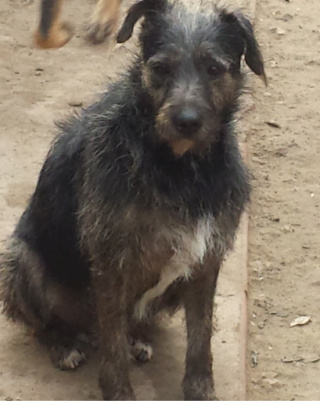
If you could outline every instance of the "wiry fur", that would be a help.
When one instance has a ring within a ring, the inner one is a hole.
[[[133,399],[134,395],[128,377],[127,337],[130,341],[131,353],[138,359],[145,360],[151,357],[151,351],[143,341],[141,333],[154,313],[165,307],[175,308],[181,304],[185,306],[188,344],[186,359],[186,370],[183,386],[186,399],[214,399],[210,343],[212,322],[212,302],[220,264],[227,250],[231,248],[240,217],[248,201],[250,190],[247,171],[240,154],[233,126],[233,117],[238,107],[238,100],[243,83],[239,60],[244,53],[250,69],[264,77],[262,59],[249,22],[242,16],[218,10],[210,16],[207,12],[191,15],[180,5],[171,5],[159,0],[144,0],[131,8],[118,37],[122,42],[130,37],[134,25],[141,16],[145,17],[140,36],[141,52],[127,72],[111,86],[98,102],[60,126],[60,133],[52,147],[42,168],[36,189],[13,234],[11,247],[1,273],[1,293],[5,313],[14,320],[20,320],[34,328],[42,340],[52,347],[55,354],[54,362],[61,367],[76,367],[85,357],[78,342],[78,332],[89,331],[98,326],[102,359],[100,383],[104,399]],[[61,337],[67,348],[62,350]]]

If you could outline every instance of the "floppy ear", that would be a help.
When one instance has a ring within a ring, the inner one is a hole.
[[[130,8],[122,26],[119,31],[116,39],[118,43],[122,43],[128,40],[132,35],[134,27],[137,22],[141,17],[145,17],[154,15],[158,12],[160,12],[164,10],[167,4],[167,0],[143,0],[136,3]]]
[[[223,9],[220,15],[221,21],[232,23],[236,24],[238,29],[240,29],[240,34],[244,41],[245,48],[244,50],[245,60],[250,69],[263,80],[263,81],[267,86],[267,79],[264,68],[263,58],[258,44],[255,38],[254,33],[253,27],[249,19],[240,12],[233,13],[229,13],[224,10]]]

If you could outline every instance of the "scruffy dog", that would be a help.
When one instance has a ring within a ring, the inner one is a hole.
[[[135,23],[144,16],[140,37],[141,52],[126,73],[110,87],[98,102],[60,126],[60,132],[44,163],[36,189],[14,232],[11,248],[2,273],[2,297],[5,312],[12,320],[20,320],[34,328],[40,339],[50,346],[55,363],[62,368],[75,368],[84,358],[78,333],[90,330],[97,324],[102,361],[99,381],[104,399],[134,400],[134,393],[128,377],[128,349],[137,359],[146,360],[152,353],[144,335],[144,327],[159,310],[184,305],[186,317],[187,339],[186,367],[183,385],[185,398],[190,400],[210,400],[215,398],[212,374],[212,356],[210,347],[213,299],[220,265],[227,250],[231,247],[240,218],[249,198],[250,189],[247,170],[241,158],[233,126],[233,121],[243,83],[240,67],[242,55],[253,72],[265,79],[263,61],[250,22],[241,14],[217,8],[191,14],[180,4],[171,4],[164,0],[143,0],[131,7],[117,38],[119,42],[125,42],[131,36]]]
[[[41,0],[41,12],[39,26],[34,37],[36,45],[42,48],[58,48],[63,46],[72,38],[73,30],[69,23],[64,23],[60,21],[60,17],[63,0]],[[121,0],[97,0],[97,3],[92,14],[90,21],[86,28],[86,37],[92,44],[97,44],[102,42],[113,33],[116,27]]]

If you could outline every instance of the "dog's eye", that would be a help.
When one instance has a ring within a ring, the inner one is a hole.
[[[224,72],[225,71],[223,67],[222,66],[215,63],[210,65],[207,68],[207,73],[213,78],[217,78],[221,76]]]
[[[170,66],[164,63],[156,63],[152,65],[152,69],[153,73],[159,76],[166,76],[170,74],[171,72]]]

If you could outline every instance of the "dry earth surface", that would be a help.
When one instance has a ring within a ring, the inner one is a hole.
[[[255,178],[250,227],[248,378],[248,399],[319,399],[319,362],[311,362],[318,359],[319,300],[320,274],[318,270],[319,218],[319,140],[316,132],[319,128],[316,84],[319,78],[320,9],[317,0],[290,0],[258,0],[256,12],[256,26],[265,56],[270,85],[266,90],[258,83],[254,95],[256,108],[247,115],[244,133],[251,126],[249,146],[250,164]],[[77,36],[65,47],[57,51],[38,51],[31,47],[30,34],[36,25],[39,4],[30,0],[7,0],[0,3],[0,235],[1,251],[35,185],[38,173],[52,139],[53,123],[76,109],[73,105],[89,105],[103,89],[105,82],[123,68],[133,50],[132,42],[118,48],[110,54],[104,45],[92,48],[82,40],[81,25],[88,17],[94,2],[86,1],[84,7],[78,7],[79,0],[66,1],[65,18],[77,23]],[[60,372],[52,367],[45,352],[23,328],[9,323],[1,316],[0,323],[0,399],[8,398],[29,400],[100,399],[96,381],[98,357],[94,357],[76,372]],[[223,309],[218,313],[219,329],[214,340],[216,351],[216,379],[218,396],[223,399],[237,399],[245,397],[242,392],[244,375],[241,371],[241,319],[243,282],[243,275],[226,271],[223,275],[217,302]],[[181,399],[180,383],[183,372],[184,345],[181,321],[179,317],[158,330],[156,341],[158,354],[151,363],[144,366],[133,366],[132,376],[138,399]],[[289,328],[290,321],[302,314],[310,315],[312,322],[303,327]],[[245,1],[248,12],[254,12],[253,2]],[[229,268],[236,268],[238,262],[234,259]],[[257,359],[256,366],[251,368],[252,358]],[[277,123],[279,127],[269,126],[266,122]],[[295,361],[288,363],[281,362],[284,358]],[[239,250],[247,245],[243,239]]]
[[[250,165],[255,178],[253,200],[250,215],[249,242],[249,338],[248,355],[247,398],[251,400],[319,400],[320,396],[320,333],[320,270],[319,263],[320,225],[320,166],[319,162],[320,144],[319,88],[320,70],[320,5],[318,0],[264,0],[257,1],[256,26],[265,57],[269,86],[264,92],[256,91],[255,96],[256,112],[251,116]],[[289,323],[301,315],[310,316],[310,324],[290,328]],[[276,123],[277,127],[271,126],[267,122]]]

